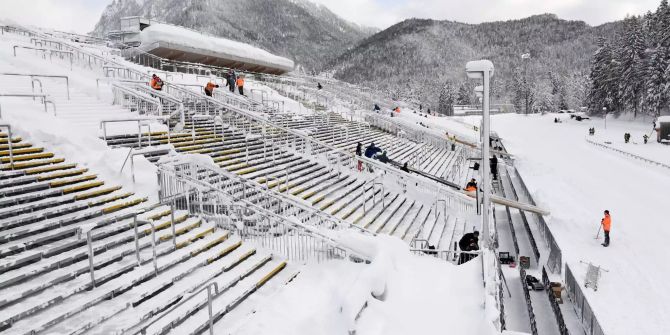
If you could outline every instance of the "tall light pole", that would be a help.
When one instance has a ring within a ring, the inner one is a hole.
[[[524,68],[524,79],[525,83],[524,90],[525,114],[529,114],[530,96],[530,82],[528,77],[528,73],[527,66],[528,68],[528,63],[531,57],[530,53],[525,53],[521,55],[521,57]]]
[[[494,71],[494,67],[492,62],[487,60],[479,60],[466,63],[466,72],[469,78],[483,81],[483,89],[482,128],[482,152],[481,177],[480,181],[483,186],[483,191],[482,230],[482,234],[484,238],[484,247],[489,248],[493,245],[489,230],[489,216],[491,187],[489,179],[490,168],[489,164],[490,150],[490,99],[489,95],[490,91],[490,79],[493,75]]]

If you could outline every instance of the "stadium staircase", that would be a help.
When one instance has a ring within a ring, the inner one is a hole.
[[[222,125],[215,125],[213,120],[188,119],[185,127],[189,132],[171,134],[170,142],[177,152],[187,154],[204,154],[210,156],[218,167],[277,192],[287,194],[299,201],[373,233],[382,233],[396,236],[409,242],[416,238],[431,241],[432,246],[448,248],[452,241],[460,236],[452,236],[457,219],[439,206],[407,196],[402,192],[388,190],[373,181],[375,175],[366,173],[359,175],[342,172],[318,160],[300,154],[283,145],[280,137],[249,137],[243,129],[249,129],[250,124],[236,124],[235,128]],[[108,143],[112,146],[138,147],[137,135],[108,137]],[[167,134],[153,133],[150,140],[148,134],[144,134],[143,146],[156,146],[168,144]],[[158,162],[162,154],[148,156],[149,161]]]

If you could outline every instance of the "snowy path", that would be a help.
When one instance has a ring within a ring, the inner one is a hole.
[[[670,190],[670,177],[667,172],[607,150],[600,149],[583,140],[588,128],[598,124],[566,121],[562,124],[553,124],[553,115],[544,116],[501,115],[494,118],[494,128],[503,138],[508,149],[516,155],[516,165],[538,204],[551,210],[552,216],[547,220],[563,252],[563,258],[573,270],[578,281],[583,282],[586,269],[579,261],[592,262],[610,271],[602,276],[598,292],[584,291],[602,327],[607,334],[657,334],[670,333],[670,324],[665,317],[670,310],[667,304],[670,294],[663,288],[670,271],[670,263],[659,260],[659,255],[668,255],[670,247],[665,241],[670,232],[670,227],[663,224],[668,219],[662,210],[669,202],[662,190]],[[612,245],[605,250],[594,238],[604,209],[612,211]],[[616,130],[617,123],[608,126],[614,132],[626,132],[624,128]]]

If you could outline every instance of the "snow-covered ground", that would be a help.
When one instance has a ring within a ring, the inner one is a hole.
[[[669,294],[664,286],[670,273],[670,264],[664,257],[670,253],[670,246],[666,241],[670,233],[667,216],[662,209],[669,204],[670,174],[668,170],[587,142],[588,128],[596,126],[596,140],[610,141],[623,150],[659,161],[667,161],[670,156],[670,147],[655,143],[641,144],[642,134],[651,130],[651,120],[636,122],[608,120],[606,131],[602,119],[577,122],[564,115],[528,116],[511,114],[494,116],[492,120],[493,129],[502,137],[507,149],[516,157],[515,163],[538,205],[551,210],[552,216],[546,219],[563,253],[563,259],[570,266],[579,282],[583,283],[587,267],[579,261],[591,262],[606,269],[600,280],[598,291],[583,289],[592,308],[606,334],[670,334],[670,324],[667,320]],[[595,239],[604,209],[610,210],[612,217],[611,245],[607,248],[602,247],[602,232],[599,241]],[[623,132],[630,132],[635,143],[623,144]],[[563,123],[553,123],[554,117],[563,118]]]
[[[307,266],[296,279],[265,306],[260,306],[258,312],[232,333],[242,334],[345,334],[352,329],[358,334],[433,334],[438,333],[478,335],[495,333],[492,322],[486,319],[480,257],[460,267],[431,257],[414,256],[410,253],[407,245],[398,239],[386,236],[370,238],[354,232],[347,239],[349,245],[366,244],[366,248],[374,250],[372,264],[353,263],[348,261],[333,261]],[[356,321],[355,318],[366,300],[368,304]]]

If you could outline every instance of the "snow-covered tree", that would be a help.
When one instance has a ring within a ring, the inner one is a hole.
[[[456,96],[454,86],[449,80],[443,86],[439,96],[438,108],[438,112],[445,115],[449,116],[453,116],[454,112],[453,106],[455,101]]]

